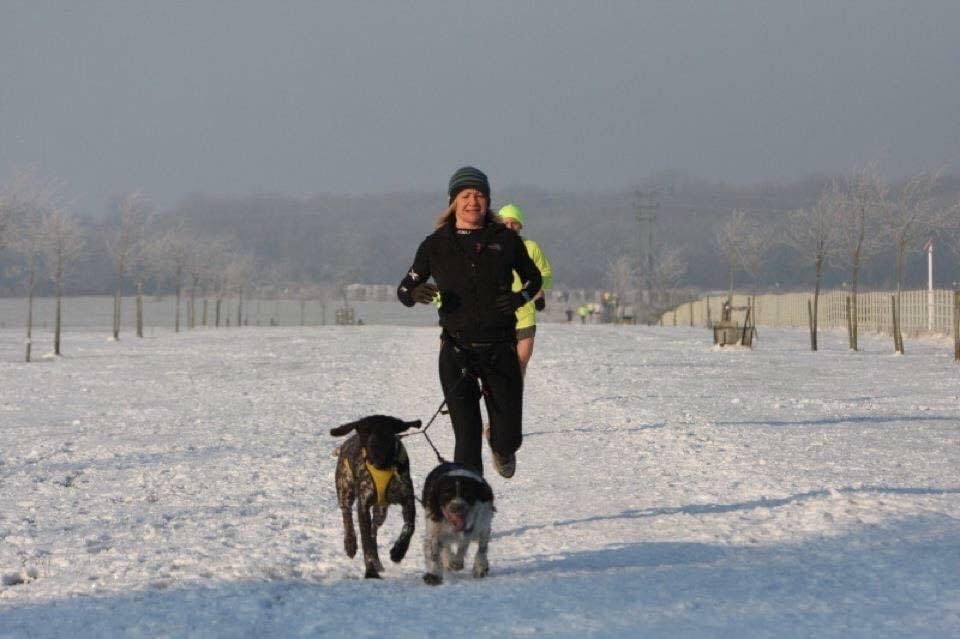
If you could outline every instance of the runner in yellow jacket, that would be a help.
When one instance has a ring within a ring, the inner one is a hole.
[[[531,259],[540,271],[542,278],[542,287],[533,300],[516,310],[517,353],[523,375],[532,356],[536,329],[536,311],[545,308],[544,291],[550,289],[552,285],[552,270],[549,262],[538,244],[534,241],[526,238],[522,238]],[[499,210],[498,215],[507,227],[519,233],[524,225],[524,215],[521,209],[513,204],[507,204]],[[514,271],[513,290],[520,291],[522,284],[520,278]]]

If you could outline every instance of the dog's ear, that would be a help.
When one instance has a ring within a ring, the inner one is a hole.
[[[342,436],[347,434],[358,428],[360,422],[351,422],[331,429],[330,434],[334,436]]]
[[[480,494],[479,498],[483,501],[486,501],[491,503],[494,501],[494,497],[491,486],[484,480],[480,487]]]
[[[421,420],[416,420],[408,422],[398,421],[395,427],[395,432],[398,433],[405,431],[411,428],[419,429],[421,425]]]
[[[438,522],[443,520],[443,516],[441,498],[438,482],[434,482],[428,494],[424,495],[423,505],[427,512],[428,517],[433,521]]]

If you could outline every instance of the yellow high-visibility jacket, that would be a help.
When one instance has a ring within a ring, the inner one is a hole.
[[[548,291],[552,285],[552,267],[539,246],[534,240],[523,238],[524,244],[531,259],[540,271],[542,278],[542,291]],[[517,320],[516,325],[517,329],[529,327],[536,324],[536,311],[533,299],[516,311]],[[512,291],[521,291],[522,283],[518,274],[514,271]]]

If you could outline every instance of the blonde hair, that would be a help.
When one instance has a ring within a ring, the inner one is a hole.
[[[455,217],[456,207],[454,202],[451,202],[446,210],[438,216],[435,222],[435,230],[438,230],[450,224],[454,223]]]
[[[452,202],[445,211],[436,218],[434,231],[439,230],[446,226],[450,225],[455,227],[455,220],[456,208],[455,203]],[[485,223],[489,223],[493,222],[502,224],[502,219],[488,207],[484,217]]]

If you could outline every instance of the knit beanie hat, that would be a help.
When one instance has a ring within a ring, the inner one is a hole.
[[[513,204],[507,204],[499,210],[498,215],[504,219],[512,219],[518,222],[521,226],[525,225],[524,215],[521,209],[517,206]]]
[[[478,190],[486,196],[489,201],[490,195],[490,188],[487,176],[481,171],[471,166],[466,166],[457,170],[450,178],[448,188],[448,192],[451,203],[458,193],[468,188],[473,188]]]

